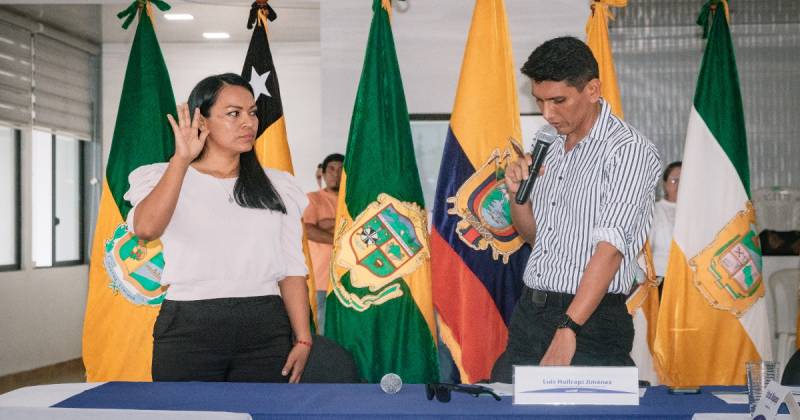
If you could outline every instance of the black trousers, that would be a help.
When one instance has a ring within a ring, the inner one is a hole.
[[[153,330],[154,343],[152,366],[153,381],[287,382],[288,378],[280,374],[292,345],[292,332],[290,322],[281,297],[277,296],[258,296],[260,297],[229,298],[189,301],[177,301],[165,300],[162,305]]]
[[[535,291],[525,286],[512,316],[509,328],[509,336],[506,350],[496,361],[492,371],[492,382],[512,383],[513,365],[538,365],[549,347],[559,322],[574,298],[571,294]],[[627,311],[624,295],[607,294],[584,325],[577,337],[576,351],[570,365],[583,366],[635,366],[630,356],[634,333],[632,318]]]

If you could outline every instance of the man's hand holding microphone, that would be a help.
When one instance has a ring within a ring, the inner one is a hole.
[[[557,139],[557,134],[556,129],[549,125],[545,125],[536,133],[531,153],[520,157],[515,161],[508,164],[505,175],[505,182],[509,195],[514,195],[516,204],[522,205],[526,203],[530,197],[534,181],[539,176],[543,174],[542,164],[550,145]]]

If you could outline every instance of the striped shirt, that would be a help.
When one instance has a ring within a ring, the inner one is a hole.
[[[660,172],[660,161],[656,147],[636,130],[612,114],[607,103],[601,99],[601,111],[589,134],[569,152],[565,152],[565,136],[561,136],[550,147],[544,161],[544,174],[536,180],[532,193],[533,213],[537,228],[535,242],[524,273],[524,283],[533,289],[575,294],[584,271],[598,242],[605,241],[623,253],[622,263],[607,292],[627,294],[635,281],[636,257],[643,247],[652,221],[656,187]]]

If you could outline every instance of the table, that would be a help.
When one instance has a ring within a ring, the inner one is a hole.
[[[747,404],[728,404],[711,395],[713,390],[744,391],[743,387],[705,387],[699,395],[669,395],[665,387],[653,387],[648,389],[639,406],[513,406],[509,396],[498,402],[490,397],[475,397],[454,392],[450,403],[426,400],[424,386],[406,384],[397,395],[385,395],[376,384],[310,384],[212,383],[189,382],[181,383],[153,383],[111,382],[92,387],[83,384],[72,384],[75,394],[50,405],[59,408],[137,410],[204,411],[247,413],[254,419],[330,418],[351,420],[369,418],[394,419],[423,419],[446,418],[473,419],[504,418],[511,419],[532,416],[545,419],[573,419],[577,417],[602,417],[606,419],[656,418],[691,419],[697,413],[735,414],[733,418],[746,418]],[[29,387],[0,396],[0,408],[17,405],[25,394],[36,394],[36,387]],[[40,404],[54,401],[52,396],[41,400]],[[59,391],[65,392],[69,385],[62,385]],[[35,404],[35,400],[28,397],[29,404]]]

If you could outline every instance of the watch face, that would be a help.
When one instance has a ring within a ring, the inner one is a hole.
[[[569,328],[569,317],[566,315],[564,315],[561,320],[558,327],[559,329],[562,328]]]
[[[576,323],[573,321],[571,319],[567,314],[564,314],[562,319],[557,328],[559,329],[564,328],[568,328],[572,330],[577,335],[581,327],[581,326]]]

